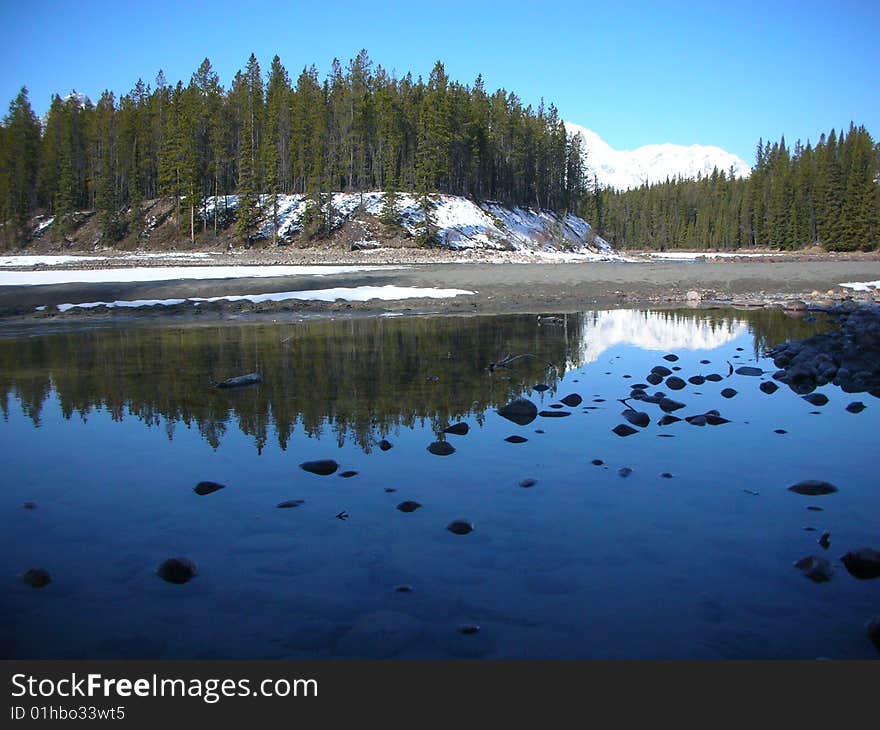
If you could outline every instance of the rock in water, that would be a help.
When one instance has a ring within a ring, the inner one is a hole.
[[[549,390],[549,386],[543,383],[539,383],[535,385],[533,389],[538,392],[543,392]]]
[[[195,493],[201,496],[207,495],[225,488],[225,485],[209,481],[201,481],[192,489]]]
[[[358,472],[353,470],[347,470],[340,473],[338,477],[345,478],[350,478],[355,476],[359,473]]]
[[[652,385],[659,385],[663,381],[663,377],[661,375],[651,372],[646,378],[647,382]]]
[[[447,427],[449,428],[444,429],[443,433],[455,435],[466,435],[469,431],[469,427],[467,423],[460,422]]]
[[[819,407],[827,404],[829,400],[827,396],[821,393],[812,393],[807,395],[802,396],[803,399],[812,405]]]
[[[880,649],[880,615],[873,617],[866,622],[865,629],[868,637],[879,651]]]
[[[261,383],[263,379],[259,373],[252,373],[244,375],[230,378],[216,384],[216,387],[224,389],[231,388],[253,385]]]
[[[35,502],[31,501],[27,501],[22,504],[22,508],[29,510],[33,510],[37,508],[37,504]]]
[[[763,370],[759,368],[750,366],[741,366],[734,371],[738,374],[745,376],[758,377],[764,374]]]
[[[725,388],[720,393],[722,397],[729,399],[735,397],[737,394],[737,390],[730,388]]]
[[[628,409],[623,411],[621,415],[631,424],[641,428],[646,428],[650,423],[650,418],[647,413],[637,411],[633,409]]]
[[[524,398],[517,398],[507,404],[497,411],[499,415],[519,425],[527,425],[536,419],[538,412],[537,406],[529,400]]]
[[[861,579],[871,579],[880,577],[880,552],[870,548],[863,547],[845,554],[841,559],[848,572],[855,577]]]
[[[601,459],[596,458],[598,459],[593,459],[591,462],[592,465],[597,466],[603,466],[605,462]]]
[[[581,404],[583,400],[579,394],[573,393],[561,399],[561,402],[567,406],[571,407],[575,407]]]
[[[439,456],[449,456],[455,452],[455,448],[447,442],[441,441],[435,441],[426,448],[430,453]]]
[[[713,373],[704,377],[706,381],[715,382],[719,382],[724,378],[719,374]]]
[[[680,390],[686,387],[686,382],[678,376],[672,376],[666,379],[666,386],[673,390]]]
[[[512,435],[505,438],[504,440],[510,443],[519,444],[527,442],[528,440],[527,438],[517,435]]]
[[[664,397],[659,401],[659,405],[660,409],[664,411],[664,413],[670,413],[685,407],[685,404],[674,400],[669,398]]]
[[[688,382],[694,385],[700,386],[704,384],[706,379],[700,375],[696,375],[688,378]]]
[[[766,394],[773,394],[778,390],[778,386],[774,382],[770,381],[764,381],[759,385],[759,389]]]
[[[537,480],[533,478],[524,478],[519,482],[519,486],[523,488],[529,488],[534,486],[537,484]]]
[[[464,535],[468,534],[474,530],[474,525],[470,522],[465,520],[459,519],[448,524],[446,529],[457,535]]]
[[[657,365],[652,368],[651,372],[658,375],[662,377],[666,377],[672,374],[672,370],[665,366],[661,365]]]
[[[393,444],[389,440],[384,439],[379,442],[378,446],[382,452],[389,450],[393,448]]]
[[[611,430],[620,437],[625,437],[639,432],[637,430],[625,424],[620,424]]]
[[[543,410],[538,413],[539,416],[546,418],[558,418],[570,416],[572,412],[568,411],[557,410],[555,411]]]
[[[285,509],[295,508],[300,506],[304,504],[304,500],[300,499],[293,499],[281,502],[275,506],[278,508]]]
[[[335,460],[325,459],[323,460],[307,461],[300,464],[300,468],[310,473],[323,476],[330,475],[336,472],[339,466],[339,465]]]
[[[407,500],[398,504],[396,507],[399,511],[406,513],[410,513],[415,511],[423,505],[415,501]]]
[[[832,567],[829,561],[819,556],[811,555],[798,560],[793,566],[805,573],[805,576],[817,583],[829,581],[832,577],[833,571]]]
[[[707,420],[705,415],[700,414],[698,415],[689,416],[685,418],[686,422],[692,425],[701,427],[705,427],[707,423]]]
[[[675,362],[679,359],[677,355],[673,354],[668,354],[662,357],[664,359],[671,362]]]
[[[826,531],[820,537],[817,541],[820,546],[827,550],[830,546],[830,542],[831,534],[830,532]]]
[[[184,557],[179,557],[166,560],[158,567],[157,574],[165,581],[177,584],[182,584],[187,582],[193,578],[197,573],[197,568],[194,562]]]
[[[837,487],[827,482],[819,480],[805,480],[788,487],[788,490],[799,494],[811,496],[827,495],[838,491]]]
[[[705,415],[706,421],[709,425],[714,426],[730,423],[729,419],[722,417],[716,413],[706,413]]]
[[[856,401],[851,403],[846,406],[846,410],[851,413],[856,414],[862,412],[866,407],[862,401]]]
[[[618,471],[618,475],[623,478],[630,476],[633,472],[632,468],[626,467],[621,467]]]
[[[22,581],[33,588],[43,588],[51,582],[51,576],[47,570],[40,568],[31,568],[24,572],[21,576]]]
[[[658,421],[658,425],[662,427],[670,425],[673,423],[679,422],[683,420],[675,416],[670,415],[666,414]]]

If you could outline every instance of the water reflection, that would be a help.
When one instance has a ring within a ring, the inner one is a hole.
[[[309,438],[331,433],[340,445],[351,439],[367,452],[396,428],[428,424],[438,435],[453,421],[470,415],[480,421],[483,414],[544,381],[553,389],[566,372],[597,360],[611,348],[625,343],[646,350],[713,349],[752,330],[756,352],[785,340],[814,334],[816,326],[774,312],[605,310],[543,319],[521,315],[502,317],[361,319],[304,322],[293,325],[242,324],[178,327],[141,327],[74,331],[0,340],[0,404],[7,417],[10,397],[18,400],[24,413],[38,426],[47,400],[55,393],[63,417],[87,419],[96,410],[106,410],[117,422],[130,415],[151,426],[163,426],[171,440],[178,425],[193,427],[216,449],[231,426],[251,437],[260,452],[271,437],[285,450],[297,431]],[[248,372],[262,373],[262,385],[231,391],[213,388],[212,382]],[[487,365],[517,354],[531,354],[491,373]]]

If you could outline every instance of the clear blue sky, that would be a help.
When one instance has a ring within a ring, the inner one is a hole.
[[[65,94],[75,88],[95,100],[106,87],[119,94],[129,91],[139,77],[152,84],[160,67],[170,82],[187,81],[204,57],[209,57],[226,87],[253,50],[265,71],[276,52],[294,79],[303,66],[315,63],[323,76],[335,56],[345,64],[363,47],[385,68],[427,76],[435,60],[443,60],[450,77],[469,84],[481,72],[490,91],[500,87],[516,92],[525,102],[553,101],[565,118],[593,129],[615,147],[625,149],[656,142],[716,144],[752,162],[757,138],[815,139],[820,132],[856,121],[880,138],[880,1],[779,2],[775,1],[620,2],[449,0],[427,3],[377,0],[356,2],[183,2],[0,0],[0,103],[4,107],[25,84],[37,114],[45,113],[53,93]]]

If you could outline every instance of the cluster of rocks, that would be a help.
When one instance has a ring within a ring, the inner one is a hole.
[[[805,340],[784,342],[768,351],[779,371],[772,377],[787,384],[795,393],[804,394],[812,392],[816,387],[831,383],[850,393],[867,392],[880,399],[880,307],[873,306],[838,312],[839,327],[832,331],[815,335]]]

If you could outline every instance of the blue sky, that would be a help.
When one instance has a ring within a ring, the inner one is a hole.
[[[656,142],[716,144],[752,162],[757,138],[815,139],[820,132],[856,121],[880,138],[880,2],[675,2],[509,2],[447,0],[441,3],[362,1],[258,3],[226,2],[172,2],[0,0],[0,104],[5,106],[25,84],[36,112],[45,113],[52,93],[86,92],[94,101],[106,87],[119,94],[129,91],[139,77],[151,83],[161,67],[170,81],[187,80],[206,55],[226,86],[253,50],[265,71],[276,52],[294,78],[304,65],[315,63],[323,76],[335,56],[345,63],[363,47],[384,67],[427,77],[435,60],[443,60],[450,77],[469,84],[481,72],[490,91],[500,87],[516,92],[525,102],[553,101],[565,118],[593,129],[615,147],[625,149]]]

